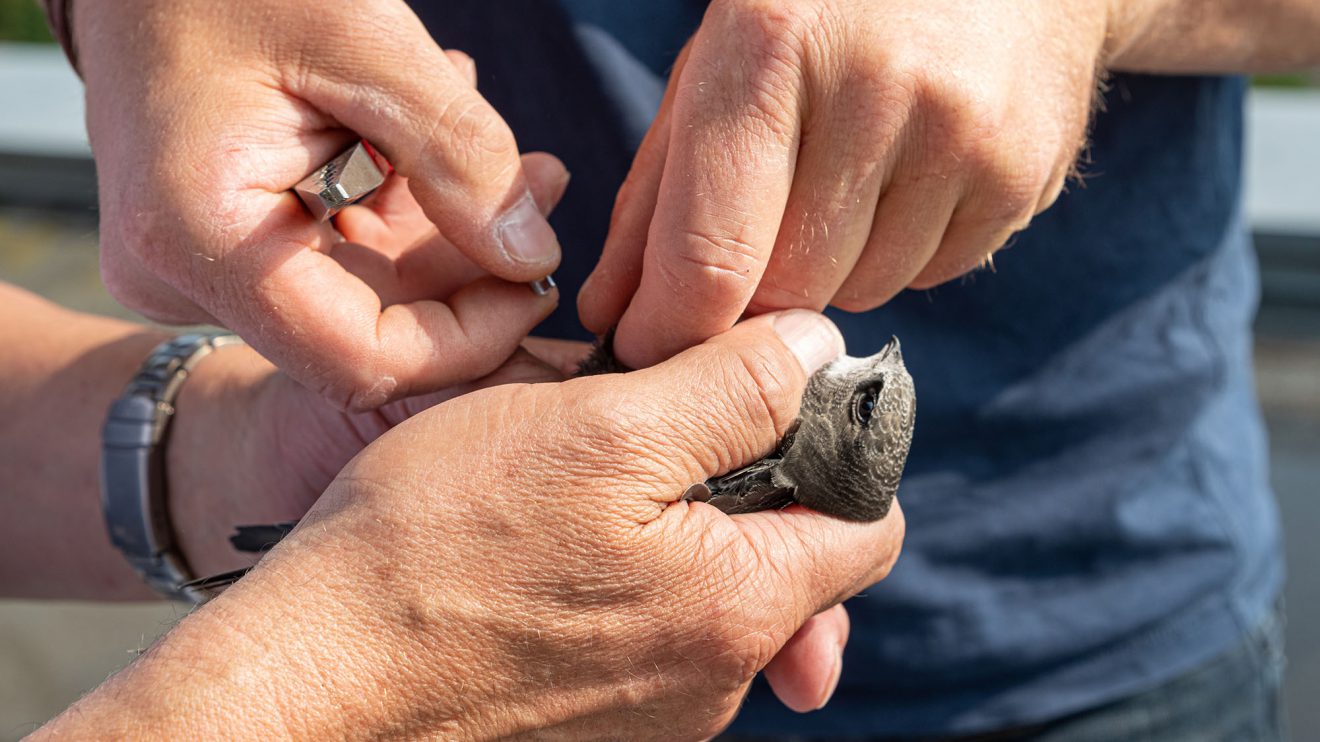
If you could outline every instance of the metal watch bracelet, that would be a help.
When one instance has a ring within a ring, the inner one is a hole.
[[[102,434],[101,483],[103,512],[111,541],[149,586],[168,599],[200,603],[206,595],[184,585],[195,577],[179,549],[169,513],[169,499],[165,452],[178,393],[192,370],[205,357],[220,347],[243,342],[235,335],[217,333],[189,333],[158,345],[109,410]]]

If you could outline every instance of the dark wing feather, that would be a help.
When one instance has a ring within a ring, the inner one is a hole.
[[[230,538],[231,545],[239,552],[263,553],[271,548],[295,528],[299,521],[288,521],[269,525],[237,526],[236,531]],[[212,596],[240,579],[249,572],[251,568],[244,568],[186,582],[183,586]]]
[[[734,472],[708,480],[700,490],[694,486],[684,498],[690,500],[703,500],[729,515],[784,508],[793,502],[795,488],[776,483],[774,475],[780,463],[779,458],[766,458]]]
[[[245,576],[252,569],[248,567],[194,580],[184,583],[182,587],[194,590],[206,594],[208,599]]]
[[[274,524],[262,525],[237,526],[236,531],[230,538],[231,545],[240,552],[263,553],[272,548],[295,528],[299,521],[288,521]]]

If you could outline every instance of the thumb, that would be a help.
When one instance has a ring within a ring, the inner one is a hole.
[[[843,352],[843,341],[834,325],[819,313],[798,309],[757,316],[657,366],[625,376],[639,387],[629,390],[628,399],[643,399],[652,412],[642,425],[625,429],[664,459],[658,482],[672,489],[674,500],[690,484],[743,467],[768,454],[796,419],[807,376]],[[730,519],[740,536],[732,541],[745,547],[726,550],[728,574],[757,578],[757,593],[796,629],[808,618],[884,578],[897,560],[906,526],[897,501],[887,517],[874,523],[844,521],[795,505],[785,509],[744,514]],[[711,518],[681,518],[682,510],[672,508],[683,527],[702,531],[690,534],[694,544],[710,538]],[[707,505],[695,502],[691,507],[708,509],[712,517],[724,518]]]
[[[649,449],[664,458],[664,472],[677,497],[688,485],[746,465],[768,454],[797,418],[801,396],[808,376],[844,351],[844,343],[836,327],[822,315],[802,309],[757,316],[657,366],[625,375],[629,414],[624,415],[626,430],[655,443]]]
[[[324,50],[312,49],[300,57],[317,66],[299,76],[299,94],[372,143],[409,182],[413,194],[425,214],[462,253],[491,274],[510,281],[530,281],[546,276],[559,264],[560,251],[557,239],[530,191],[515,139],[507,124],[471,84],[471,69],[459,55],[447,56],[414,18],[398,20],[398,36],[389,43],[402,54],[382,54],[375,44],[344,45],[331,40]]]

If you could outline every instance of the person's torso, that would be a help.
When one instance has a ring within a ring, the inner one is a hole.
[[[855,355],[870,353],[898,334],[918,392],[916,436],[899,496],[909,523],[904,553],[890,578],[847,604],[855,622],[839,692],[825,712],[797,717],[757,688],[735,728],[754,733],[804,732],[820,736],[945,733],[1024,723],[1084,708],[1153,685],[1226,648],[1267,611],[1281,580],[1276,518],[1266,479],[1263,438],[1250,375],[1250,322],[1255,306],[1256,266],[1238,211],[1242,82],[1232,79],[1117,76],[1093,130],[1087,175],[995,259],[995,268],[925,292],[906,292],[876,311],[854,316],[832,311]],[[510,122],[524,149],[545,149],[565,159],[574,178],[553,222],[564,247],[561,306],[541,332],[580,338],[574,294],[600,254],[614,195],[662,89],[665,69],[698,22],[704,2],[620,3],[603,0],[414,5],[442,41],[475,55],[483,92]]]

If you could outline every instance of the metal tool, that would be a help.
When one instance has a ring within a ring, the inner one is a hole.
[[[342,153],[319,167],[300,182],[293,189],[313,216],[320,221],[328,221],[344,208],[359,202],[368,197],[382,185],[392,170],[388,162],[366,142],[360,140]],[[527,284],[537,295],[544,296],[557,287],[552,275]]]
[[[344,208],[366,198],[383,184],[390,170],[389,165],[364,142],[360,141],[318,168],[296,185],[294,189],[310,212],[320,221],[327,221]]]
[[[551,290],[558,287],[552,275],[548,275],[542,279],[528,283],[529,287],[538,295],[542,296],[550,293]]]

